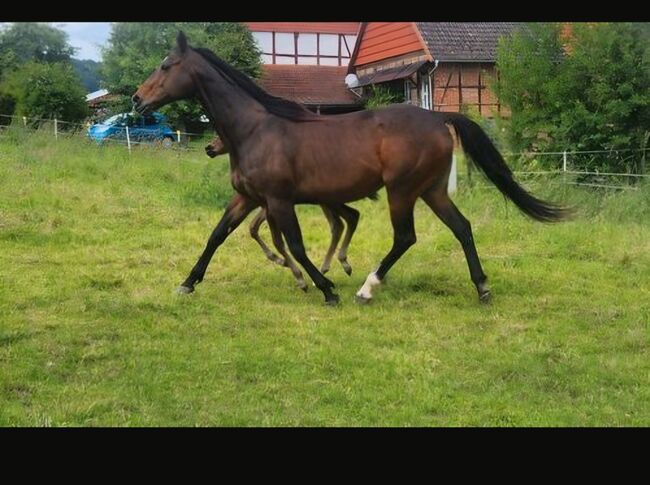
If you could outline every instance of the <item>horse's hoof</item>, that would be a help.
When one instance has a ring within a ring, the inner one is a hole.
[[[489,304],[491,301],[491,292],[488,290],[479,295],[479,301],[484,304]]]
[[[307,293],[309,286],[304,282],[298,284],[299,289],[306,293]]]
[[[189,294],[195,291],[193,287],[188,287],[181,285],[176,289],[176,293],[179,294]]]
[[[345,272],[348,276],[351,276],[352,272],[352,268],[348,262],[347,260],[339,260]]]
[[[330,268],[328,267],[322,267],[324,268],[320,268],[322,269],[320,270],[323,275],[327,273],[328,272]]]
[[[371,303],[372,299],[373,298],[368,298],[358,294],[356,295],[355,296],[355,301],[359,304],[365,305]]]
[[[332,295],[328,298],[326,298],[325,304],[328,306],[334,306],[338,305],[340,301],[340,297],[336,294],[330,294]]]

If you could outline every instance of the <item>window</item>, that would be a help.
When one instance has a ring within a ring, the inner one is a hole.
[[[314,55],[314,56],[318,54],[317,48],[318,44],[318,34],[299,33],[297,34],[298,48],[298,54],[301,55]]]
[[[420,77],[421,81],[421,107],[429,110],[431,109],[430,96],[429,81],[429,77],[423,75]]]
[[[314,33],[253,32],[254,37],[262,53],[262,63],[267,64],[290,64],[313,65],[348,66],[357,39],[356,35]]]
[[[295,55],[295,37],[293,33],[275,33],[275,54],[286,54]]]
[[[252,34],[258,46],[263,53],[273,53],[273,32],[253,32]]]
[[[320,51],[320,55],[337,56],[339,55],[339,36],[334,34],[320,34],[320,45],[319,47]]]
[[[275,64],[279,64],[283,65],[290,64],[296,64],[295,56],[286,56],[276,55],[275,58]]]
[[[298,64],[303,65],[317,65],[318,60],[316,56],[299,56],[298,59]]]

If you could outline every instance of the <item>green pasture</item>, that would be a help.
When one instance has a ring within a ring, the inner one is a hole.
[[[570,222],[547,226],[527,219],[483,179],[470,188],[462,179],[454,201],[472,224],[476,244],[494,296],[491,305],[480,305],[460,245],[423,202],[416,205],[417,244],[397,263],[369,306],[355,304],[354,294],[390,247],[392,235],[384,190],[378,200],[352,203],[363,214],[348,255],[354,271],[349,278],[335,260],[329,274],[342,301],[335,309],[324,305],[322,294],[313,287],[306,294],[297,289],[290,272],[266,260],[248,233],[248,219],[219,249],[195,294],[180,296],[173,292],[194,264],[231,194],[227,158],[208,159],[203,153],[137,147],[130,154],[123,146],[95,146],[87,141],[7,130],[0,135],[0,426],[650,426],[650,185],[627,191],[603,191],[563,185],[560,179],[521,179],[537,195],[577,207]],[[329,228],[318,207],[302,206],[298,211],[309,256],[320,264],[328,246]],[[262,236],[271,241],[266,226]]]

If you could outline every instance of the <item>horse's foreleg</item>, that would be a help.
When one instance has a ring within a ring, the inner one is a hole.
[[[296,260],[307,272],[315,284],[323,293],[325,297],[326,304],[332,305],[338,303],[339,297],[330,290],[335,286],[331,281],[321,274],[308,257],[305,250],[300,227],[296,216],[293,202],[276,199],[268,199],[267,214],[268,220],[274,222],[285,237],[290,251]]]
[[[201,282],[203,279],[209,263],[215,251],[225,240],[239,225],[253,209],[260,205],[247,197],[238,193],[231,200],[220,221],[213,231],[202,254],[186,279],[178,289],[178,293],[190,293],[194,291],[194,285]]]
[[[328,272],[331,266],[331,262],[343,232],[343,224],[337,212],[331,207],[325,205],[321,205],[323,212],[327,219],[330,226],[331,236],[330,246],[329,247],[320,271],[324,274]]]

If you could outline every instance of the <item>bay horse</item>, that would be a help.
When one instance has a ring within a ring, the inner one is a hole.
[[[322,204],[320,206],[330,226],[331,241],[320,271],[324,274],[329,271],[332,259],[345,228],[345,235],[337,257],[345,272],[350,276],[352,272],[352,268],[347,259],[347,251],[360,217],[359,211],[345,204],[338,204],[330,206]],[[308,287],[299,268],[285,250],[281,235],[274,226],[270,226],[273,241],[276,248],[284,257],[278,256],[270,250],[259,234],[260,227],[267,219],[266,210],[261,208],[249,226],[250,235],[260,246],[267,259],[282,266],[290,268],[300,289],[306,291]],[[228,153],[228,150],[220,137],[215,137],[205,148],[206,154],[211,158]],[[376,193],[369,197],[374,200],[378,199]],[[343,224],[344,219],[347,225]]]
[[[176,100],[198,98],[218,133],[222,133],[230,155],[231,182],[236,192],[211,235],[203,252],[178,291],[187,294],[202,280],[214,252],[254,208],[265,207],[269,224],[275,225],[286,239],[290,252],[324,295],[326,304],[336,304],[340,299],[332,290],[334,284],[319,271],[307,256],[294,204],[338,204],[359,200],[386,186],[393,235],[393,246],[356,294],[359,302],[370,302],[374,288],[380,284],[396,261],[416,242],[413,213],[415,203],[420,197],[451,230],[463,248],[471,277],[481,302],[488,302],[491,296],[475,245],[470,224],[449,198],[447,191],[454,144],[448,124],[453,128],[464,150],[491,182],[525,214],[538,221],[551,222],[562,220],[567,213],[564,208],[536,198],[517,183],[501,155],[480,126],[462,114],[430,111],[410,105],[393,105],[383,108],[330,116],[314,114],[299,104],[269,94],[244,74],[230,66],[208,49],[190,47],[183,32],[179,32],[176,45],[132,97],[134,109],[143,115]]]

